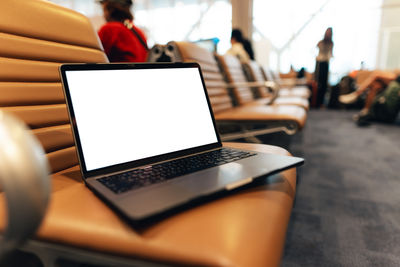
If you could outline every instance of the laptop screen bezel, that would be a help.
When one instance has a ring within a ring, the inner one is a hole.
[[[92,177],[100,176],[136,168],[142,166],[150,165],[155,163],[189,155],[217,148],[222,147],[222,143],[218,133],[214,116],[201,69],[199,64],[195,62],[188,62],[184,63],[178,62],[180,63],[109,63],[87,64],[63,64],[59,67],[63,89],[68,111],[79,163],[84,180],[85,179]],[[123,163],[88,171],[86,167],[85,160],[75,116],[71,95],[69,91],[68,81],[66,77],[66,71],[109,70],[145,69],[161,69],[163,68],[197,68],[199,72],[202,84],[217,140],[217,142],[196,147],[186,149],[146,158]]]

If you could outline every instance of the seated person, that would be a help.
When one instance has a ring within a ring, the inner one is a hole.
[[[236,29],[234,29],[233,31],[232,29],[231,40],[231,48],[225,53],[238,57],[242,64],[243,63],[248,63],[251,59],[250,55],[249,54],[245,49],[244,44],[244,39],[240,30]]]
[[[396,119],[400,109],[400,76],[390,82],[386,88],[383,81],[376,80],[369,86],[369,90],[367,96],[364,108],[360,112],[359,114],[355,115],[354,119],[358,125],[367,125],[371,121],[380,121],[390,123]]]
[[[371,88],[379,86],[378,87],[382,88],[389,84],[389,83],[397,77],[400,73],[395,72],[383,71],[375,71],[370,74],[368,78],[360,84],[357,90],[349,94],[339,96],[339,101],[344,104],[350,104],[355,103],[360,96]]]
[[[297,79],[301,79],[306,78],[306,69],[303,67],[297,72],[296,77]]]
[[[107,23],[102,26],[99,31],[98,34],[103,46],[105,52],[110,62],[145,62],[147,58],[148,48],[146,39],[143,32],[133,24],[133,16],[130,10],[132,4],[132,0],[100,0],[99,2],[103,6],[104,17]]]

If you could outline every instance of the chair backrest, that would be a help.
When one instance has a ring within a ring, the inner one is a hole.
[[[21,119],[30,127],[45,149],[53,172],[59,171],[77,164],[77,160],[58,69],[61,63],[96,62],[107,62],[107,58],[103,51],[97,35],[88,19],[79,13],[64,8],[43,0],[0,0],[0,108],[14,114]]]
[[[239,59],[232,55],[217,55],[217,59],[222,71],[225,75],[227,82],[231,84],[240,83],[246,83],[247,81],[242,65]],[[235,104],[242,105],[254,101],[255,96],[253,91],[251,87],[245,86],[234,86],[233,90],[233,95],[235,99]]]
[[[263,83],[267,81],[262,70],[262,69],[258,63],[254,61],[251,61],[247,63],[242,64],[245,70],[246,75],[249,81],[254,82],[258,82]],[[257,98],[273,97],[272,96],[273,94],[269,91],[267,87],[263,86],[259,86],[255,88],[255,93]]]
[[[265,80],[267,81],[271,81],[273,82],[275,81],[275,77],[273,73],[269,68],[263,67],[262,66],[261,70]]]
[[[274,71],[271,69],[269,69],[270,73],[271,74],[274,81],[279,82],[281,79],[280,73],[278,71]]]
[[[171,53],[174,51],[173,61],[192,62],[194,61],[200,64],[210,100],[214,114],[215,113],[221,112],[232,108],[232,100],[226,87],[226,83],[221,73],[213,53],[195,44],[187,42],[171,42],[167,44],[167,48]]]

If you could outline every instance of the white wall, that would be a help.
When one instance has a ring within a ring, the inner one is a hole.
[[[382,15],[380,29],[379,40],[377,54],[377,68],[382,69],[400,69],[400,4],[400,0],[384,0],[382,7]]]

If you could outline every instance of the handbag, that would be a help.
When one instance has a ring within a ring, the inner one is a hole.
[[[133,25],[132,21],[126,20],[125,19],[124,24],[128,29],[132,31],[142,45],[145,49],[147,51],[149,51],[149,49],[146,42],[142,37],[137,31]]]

